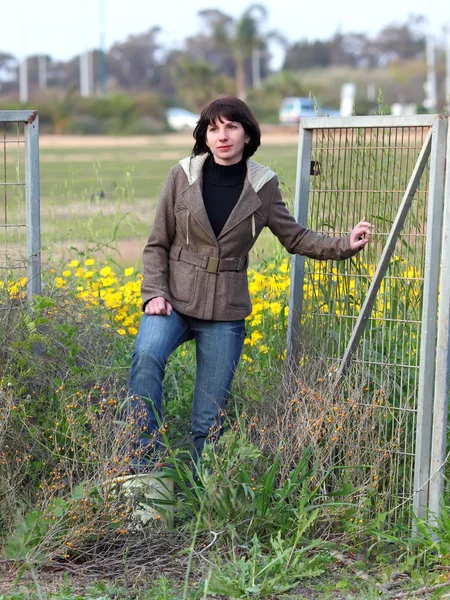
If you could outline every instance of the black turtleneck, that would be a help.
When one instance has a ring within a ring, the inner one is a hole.
[[[216,163],[211,155],[205,162],[203,170],[203,195],[206,211],[213,229],[215,235],[218,237],[233,209],[237,203],[243,188],[247,170],[246,161],[244,158],[237,164],[224,166]]]

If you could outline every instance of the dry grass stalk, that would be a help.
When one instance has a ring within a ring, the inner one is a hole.
[[[359,376],[353,372],[351,389],[347,380],[338,390],[334,385],[334,370],[329,369],[326,362],[315,359],[310,361],[306,360],[297,370],[286,373],[281,387],[273,397],[256,406],[249,420],[248,429],[251,436],[263,452],[273,455],[281,448],[282,454],[279,473],[281,481],[285,480],[293,468],[297,465],[307,448],[311,450],[311,466],[314,472],[311,485],[321,485],[321,491],[326,495],[348,485],[354,490],[347,499],[354,501],[372,496],[377,510],[386,510],[393,497],[402,492],[395,488],[397,480],[396,473],[404,467],[405,458],[400,451],[404,435],[406,414],[392,409],[389,404],[389,389],[378,389],[370,392],[363,372]],[[395,422],[395,427],[386,425],[390,421]],[[358,381],[366,382],[358,385]]]

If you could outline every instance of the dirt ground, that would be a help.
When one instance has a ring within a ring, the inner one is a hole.
[[[147,147],[157,145],[173,146],[178,147],[182,145],[192,145],[192,133],[182,132],[184,133],[174,133],[150,136],[97,136],[67,135],[40,135],[40,148],[45,149],[78,148],[97,148],[128,147],[132,148],[141,147]],[[266,125],[261,127],[263,144],[274,145],[296,144],[298,137],[298,129],[295,127],[283,127],[275,125]]]
[[[135,264],[140,259],[147,240],[145,237],[141,239],[127,239],[115,240],[114,245],[115,250],[112,254],[113,259],[126,266]],[[58,243],[56,242],[51,245],[48,252],[45,248],[42,252],[42,261],[44,265],[49,265],[65,256],[67,257],[68,247],[68,243]],[[86,241],[80,240],[75,240],[70,242],[70,249],[76,248],[81,252],[85,251],[86,247]],[[95,255],[94,251],[91,255]]]

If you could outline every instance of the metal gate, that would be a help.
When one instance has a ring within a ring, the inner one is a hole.
[[[364,385],[380,437],[389,449],[385,473],[385,493],[390,496],[390,512],[396,520],[412,507],[418,517],[438,517],[443,492],[450,365],[449,355],[450,273],[450,177],[445,172],[450,156],[447,116],[425,115],[410,117],[304,118],[300,125],[294,217],[314,230],[332,235],[344,235],[364,217],[374,225],[374,238],[365,250],[349,261],[322,263],[295,256],[292,267],[288,336],[288,360],[297,365],[301,340],[314,339],[316,349],[336,378],[336,386]]]
[[[2,204],[0,218],[0,284],[6,293],[1,295],[7,300],[21,295],[21,288],[26,286],[27,298],[29,302],[34,294],[39,294],[41,289],[40,230],[40,189],[39,166],[39,124],[37,111],[0,111],[0,157],[1,163],[0,196]],[[7,301],[3,308],[10,307],[11,303]]]

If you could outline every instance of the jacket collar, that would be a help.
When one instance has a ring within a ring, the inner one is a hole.
[[[202,170],[205,162],[209,155],[205,154],[183,159],[180,163],[188,178],[189,186],[183,193],[183,197],[192,215],[203,229],[214,242],[221,238],[229,231],[255,212],[262,205],[257,192],[276,175],[273,171],[249,159],[247,163],[247,175],[241,195],[217,239],[213,231],[205,209],[202,192]]]
[[[256,193],[269,181],[276,175],[272,170],[248,158],[247,163],[247,177],[253,189]],[[185,158],[180,160],[180,164],[185,172],[189,182],[189,185],[193,185],[200,177],[203,169],[204,164],[210,154],[205,153],[200,155]]]

